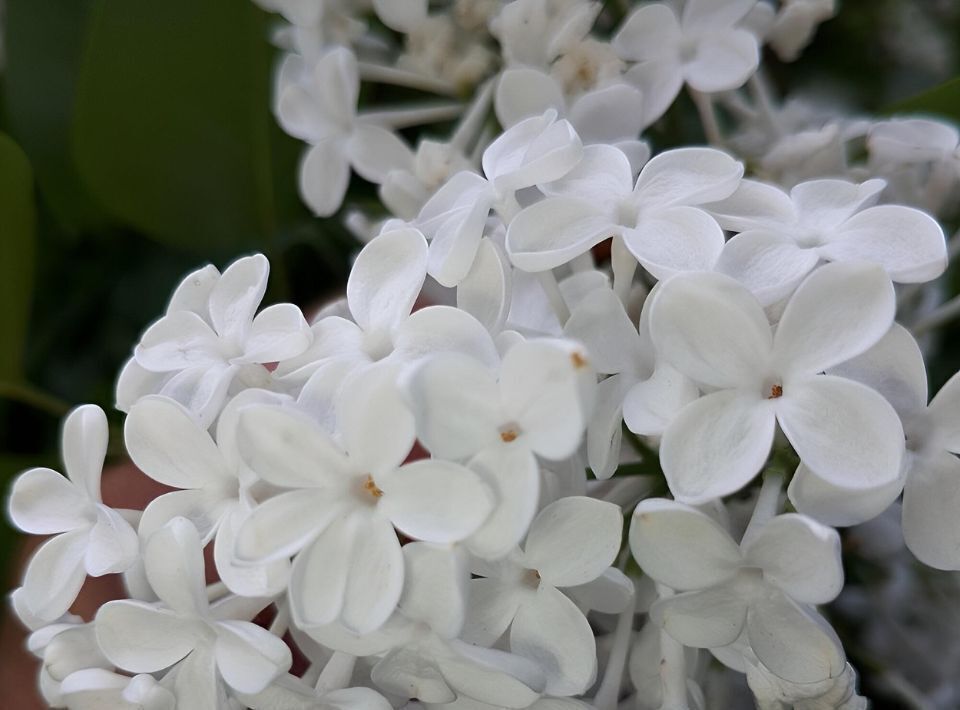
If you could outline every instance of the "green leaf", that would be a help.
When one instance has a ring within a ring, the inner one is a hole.
[[[267,16],[247,0],[95,0],[78,85],[74,149],[81,174],[93,193],[115,216],[166,244],[208,253],[230,253],[264,244],[276,231],[271,134],[275,130],[269,109],[272,53],[268,40]]]
[[[33,173],[29,162],[21,149],[7,135],[0,133],[0,241],[2,248],[0,259],[0,339],[0,381],[17,382],[22,381],[24,349],[29,321],[35,254],[35,206]]]
[[[941,117],[955,121],[960,121],[960,77],[956,77],[931,89],[887,107],[884,113],[891,114],[935,114]]]
[[[10,133],[28,156],[36,174],[37,182],[46,204],[65,231],[72,234],[101,227],[109,221],[101,206],[94,201],[81,181],[74,162],[71,142],[77,79],[92,0],[7,0],[4,31],[6,61],[3,69],[5,109]]]

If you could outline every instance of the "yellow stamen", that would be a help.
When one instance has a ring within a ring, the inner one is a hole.
[[[518,435],[517,431],[513,429],[506,429],[500,433],[501,438],[504,443],[509,443],[517,439]]]
[[[362,486],[365,491],[375,498],[379,498],[383,496],[383,492],[375,483],[371,475],[368,474]]]
[[[773,399],[782,397],[783,393],[783,389],[782,385],[776,384],[771,387],[771,392],[768,399]]]
[[[574,351],[571,355],[571,360],[575,369],[581,369],[586,367],[588,363],[585,357],[581,353]]]

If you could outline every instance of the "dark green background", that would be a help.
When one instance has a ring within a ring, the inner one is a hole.
[[[337,221],[312,219],[296,195],[296,167],[301,145],[281,132],[270,113],[271,75],[277,56],[267,40],[274,19],[245,0],[6,0],[5,57],[0,86],[0,487],[25,466],[59,466],[57,450],[60,416],[77,403],[94,402],[106,408],[116,429],[122,420],[111,410],[114,379],[144,326],[161,314],[168,294],[184,273],[207,261],[222,266],[240,254],[255,250],[267,253],[273,264],[268,300],[289,300],[307,306],[343,287],[352,241]],[[769,62],[777,84],[838,91],[855,107],[868,112],[931,111],[960,120],[960,84],[948,80],[958,73],[956,65],[925,72],[884,49],[883,38],[903,38],[908,31],[890,11],[902,5],[940,27],[955,51],[959,49],[957,3],[916,0],[847,1],[838,18],[825,25],[801,62],[787,66]],[[702,140],[691,104],[684,98],[651,133],[657,149]],[[959,329],[948,330],[931,367],[934,388],[958,368]],[[0,574],[16,540],[5,526],[0,529]],[[353,194],[366,201],[373,193],[355,178]],[[16,582],[9,570],[0,591]],[[950,292],[958,293],[954,268]]]

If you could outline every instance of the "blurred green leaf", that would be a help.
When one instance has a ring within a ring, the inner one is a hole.
[[[231,0],[95,0],[78,84],[74,149],[80,171],[94,195],[115,215],[166,244],[207,253],[225,253],[263,246],[275,234],[277,221],[272,168],[272,118],[269,112],[272,50],[267,40],[267,16],[250,2]]]
[[[956,77],[931,89],[887,107],[884,113],[891,114],[934,114],[947,119],[960,122],[960,77]]]
[[[76,84],[92,0],[7,0],[4,33],[6,60],[3,79],[6,116],[10,134],[22,147],[34,168],[39,188],[59,223],[69,233],[98,228],[108,221],[103,209],[93,201],[80,179],[73,157],[71,146]]]
[[[23,356],[31,305],[35,252],[35,228],[36,224],[33,174],[30,164],[20,147],[4,134],[0,133],[0,242],[3,246],[0,261],[0,334],[3,344],[0,348],[0,382],[20,382],[23,374]]]

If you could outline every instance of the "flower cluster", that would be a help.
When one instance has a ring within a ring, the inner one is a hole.
[[[957,130],[925,119],[856,120],[774,105],[758,64],[765,44],[785,62],[794,59],[834,9],[831,0],[697,0],[642,4],[613,23],[599,3],[585,0],[460,0],[428,6],[427,0],[261,0],[287,20],[274,39],[288,51],[277,75],[275,109],[283,128],[307,143],[300,171],[301,194],[318,216],[332,215],[343,205],[352,173],[379,186],[383,209],[350,212],[346,219],[364,240],[342,298],[308,318],[292,303],[261,308],[270,265],[260,254],[188,274],[136,346],[118,381],[116,405],[126,416],[121,435],[133,464],[167,489],[141,511],[115,510],[101,502],[100,479],[109,430],[104,412],[91,404],[72,411],[62,429],[66,477],[43,467],[24,472],[13,484],[8,515],[21,530],[53,537],[37,551],[12,599],[42,666],[40,685],[51,706],[74,708],[248,708],[614,710],[627,702],[638,708],[711,708],[709,657],[743,675],[761,708],[866,708],[840,638],[820,612],[845,586],[838,527],[859,525],[894,510],[911,553],[931,568],[960,571],[960,374],[929,402],[920,336],[956,307],[928,308],[955,246],[934,218],[958,192]],[[642,137],[687,88],[711,145],[653,150]],[[129,598],[105,603],[89,622],[69,613],[86,577],[122,572]],[[361,82],[402,87],[442,98],[404,106],[359,107]],[[448,138],[407,143],[398,129],[458,119]]]

